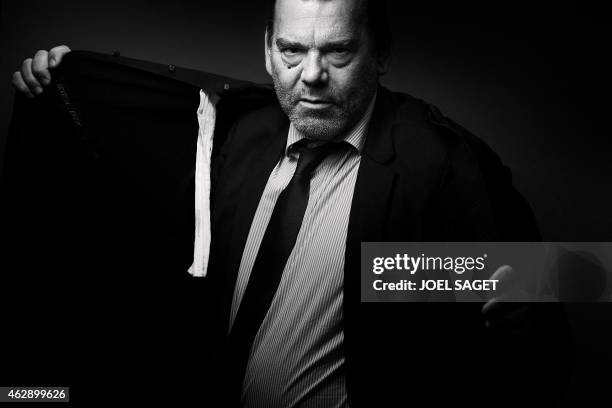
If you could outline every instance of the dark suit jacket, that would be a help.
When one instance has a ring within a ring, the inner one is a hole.
[[[73,358],[62,374],[66,382],[81,384],[82,396],[92,389],[77,372],[113,367],[115,382],[145,377],[147,383],[171,383],[193,391],[212,383],[208,392],[187,394],[198,397],[223,390],[223,384],[215,383],[228,318],[229,302],[246,238],[260,195],[286,141],[288,122],[278,105],[272,88],[203,73],[86,52],[71,52],[53,78],[55,90],[33,102],[18,99],[8,147],[5,171],[3,209],[7,254],[4,278],[17,290],[9,300],[28,298],[22,317],[39,315],[42,303],[50,314],[69,317],[67,340],[47,319],[51,335],[44,350],[60,349]],[[523,400],[531,375],[539,372],[534,357],[550,366],[555,361],[549,330],[534,331],[523,344],[496,337],[484,330],[477,304],[360,304],[360,241],[534,241],[540,238],[529,206],[512,185],[510,173],[485,143],[443,116],[437,109],[421,100],[380,87],[357,178],[349,222],[345,265],[344,320],[347,384],[351,406],[408,404],[420,397],[486,403],[498,395],[494,383],[507,377],[523,381],[511,395]],[[220,96],[213,154],[212,237],[209,277],[197,280],[187,275],[193,251],[193,181],[197,124],[195,112],[199,87]],[[11,360],[24,379],[36,372],[48,383],[58,372],[30,362],[35,369],[24,370]],[[32,349],[42,346],[24,332],[9,345]],[[481,367],[481,376],[466,377],[467,368]],[[560,392],[553,379],[546,391]],[[74,352],[85,346],[84,360]],[[202,375],[186,375],[187,366]],[[495,369],[497,379],[486,374]],[[465,393],[465,386],[479,391]]]
[[[408,95],[392,92],[380,87],[359,170],[349,220],[345,265],[344,294],[345,349],[350,406],[387,403],[393,405],[423,397],[446,399],[450,402],[489,403],[498,391],[495,386],[506,379],[526,378],[525,369],[533,369],[526,345],[493,336],[484,330],[479,304],[360,304],[360,242],[369,241],[539,241],[540,237],[533,215],[527,203],[512,185],[510,172],[484,142],[443,116],[435,107]],[[211,281],[219,290],[213,301],[218,307],[218,333],[226,333],[229,309],[239,264],[252,219],[269,175],[284,149],[289,122],[276,103],[242,116],[231,132],[213,167],[213,239],[210,264]],[[538,347],[542,357],[542,347],[552,347],[544,338],[532,333],[531,346]],[[535,390],[519,385],[513,395],[521,402]],[[482,368],[482,378],[464,378],[464,370],[476,366]],[[493,378],[484,374],[494,367],[503,367]],[[475,395],[464,390],[473,388],[474,383],[482,384]],[[544,397],[552,401],[549,387]],[[441,386],[448,392],[438,393]],[[517,401],[506,397],[509,404]]]

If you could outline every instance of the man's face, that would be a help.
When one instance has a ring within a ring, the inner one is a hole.
[[[296,128],[307,137],[322,140],[331,140],[341,137],[355,125],[364,113],[376,90],[378,76],[376,60],[370,37],[359,7],[359,1],[353,0],[310,1],[298,0],[277,0],[273,35],[269,48],[266,41],[266,67],[273,80],[275,89],[282,108]]]

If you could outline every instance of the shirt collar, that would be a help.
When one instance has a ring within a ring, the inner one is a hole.
[[[365,143],[365,139],[367,135],[367,130],[372,114],[377,95],[375,93],[365,113],[356,125],[343,138],[339,139],[347,142],[351,145],[361,154]],[[289,128],[285,153],[288,156],[293,145],[306,137],[294,127],[293,123],[291,121]]]

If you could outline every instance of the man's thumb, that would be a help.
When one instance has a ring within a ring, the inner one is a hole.
[[[509,265],[504,265],[500,267],[491,275],[490,280],[498,280],[497,288],[495,296],[499,297],[500,296],[506,298],[511,298],[517,301],[525,299],[528,294],[524,286],[524,282],[521,282],[522,277]]]
[[[491,275],[490,279],[492,280],[507,281],[511,279],[514,274],[514,271],[512,267],[508,265],[504,265],[500,267]]]

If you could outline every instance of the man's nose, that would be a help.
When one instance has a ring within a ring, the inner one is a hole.
[[[323,85],[327,83],[328,77],[327,69],[320,53],[315,51],[310,51],[303,62],[303,67],[301,75],[301,80],[307,85],[312,86]]]

